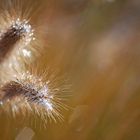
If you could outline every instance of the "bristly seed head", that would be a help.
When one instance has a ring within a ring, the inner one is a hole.
[[[10,52],[18,45],[20,48],[24,48],[25,46],[29,45],[31,41],[35,39],[34,36],[34,31],[28,21],[24,19],[25,20],[21,20],[18,18],[16,19],[14,19],[8,22],[10,23],[8,23],[5,21],[4,27],[0,27],[2,28],[0,32],[0,61],[1,63],[4,59],[4,58],[8,57]],[[26,54],[27,56],[27,53]]]
[[[21,74],[20,79],[16,77],[15,76],[16,80],[14,81],[6,82],[1,88],[0,93],[1,91],[0,103],[2,106],[10,101],[12,103],[11,106],[13,114],[18,113],[18,110],[22,110],[23,108],[21,109],[20,105],[24,103],[24,110],[31,110],[35,112],[44,119],[47,117],[56,121],[56,119],[63,120],[63,115],[62,117],[60,110],[66,107],[65,104],[62,103],[62,100],[57,93],[51,91],[51,87],[49,87],[49,81],[44,83],[41,79],[32,75],[27,72],[28,73]],[[17,107],[16,108],[16,109],[13,108]],[[25,111],[20,111],[23,112]]]

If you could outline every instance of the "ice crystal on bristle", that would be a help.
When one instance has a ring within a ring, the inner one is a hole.
[[[43,82],[43,80],[37,77],[32,75],[27,72],[18,77],[16,75],[14,80],[7,82],[2,86],[1,91],[3,96],[1,98],[1,103],[2,105],[5,104],[10,101],[11,107],[13,114],[17,114],[20,109],[25,115],[24,110],[25,110],[29,112],[34,112],[42,118],[46,120],[48,118],[47,117],[54,120],[56,123],[57,119],[62,120],[63,120],[63,117],[61,113],[61,109],[65,108],[65,106],[62,102],[62,100],[56,92],[55,89],[51,89],[51,86],[49,85],[49,81],[45,82]]]

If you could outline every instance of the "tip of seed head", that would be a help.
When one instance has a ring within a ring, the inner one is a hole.
[[[16,20],[12,20],[11,24],[11,28],[15,29],[15,34],[23,38],[25,44],[28,45],[31,41],[35,39],[34,36],[34,30],[33,30],[31,25],[30,25],[28,20],[24,19],[25,20],[22,20],[18,18]]]

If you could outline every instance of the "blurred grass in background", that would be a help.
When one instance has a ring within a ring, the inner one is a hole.
[[[36,0],[31,3],[37,3],[38,7],[38,14],[34,14],[32,21],[35,26],[39,31],[37,36],[41,39],[39,46],[40,46],[39,55],[30,66],[37,71],[50,70],[49,73],[54,74],[57,78],[68,79],[71,93],[72,96],[68,99],[68,105],[73,108],[64,112],[65,121],[62,123],[50,123],[44,128],[38,119],[34,121],[35,117],[33,116],[28,120],[20,115],[14,120],[9,116],[1,114],[0,119],[0,139],[5,140],[15,139],[22,131],[26,127],[33,131],[33,140],[136,140],[140,139],[140,88],[140,65],[139,61],[140,57],[140,27],[140,4],[139,0],[58,0],[44,0],[38,1]],[[31,138],[24,138],[27,134],[25,132],[22,138],[27,140]],[[58,85],[62,81],[58,79]]]

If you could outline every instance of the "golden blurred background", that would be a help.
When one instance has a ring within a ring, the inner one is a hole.
[[[32,23],[34,27],[38,42],[33,47],[38,51],[33,51],[33,61],[29,64],[31,69],[38,72],[47,71],[56,77],[57,85],[62,84],[64,80],[67,80],[66,86],[68,90],[62,94],[67,95],[67,91],[72,95],[67,99],[67,103],[70,108],[68,111],[64,110],[64,122],[52,123],[49,122],[44,129],[43,120],[41,121],[34,116],[29,117],[27,116],[22,117],[20,115],[13,119],[10,115],[0,113],[0,140],[140,140],[140,93],[140,65],[139,61],[140,57],[140,0],[31,0],[26,3],[22,0],[21,3],[25,3],[25,7],[32,8],[32,12],[30,14]],[[0,0],[0,2],[4,1],[6,4],[9,0]]]

